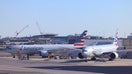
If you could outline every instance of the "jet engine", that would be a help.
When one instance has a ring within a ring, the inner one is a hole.
[[[109,58],[110,61],[114,60],[114,59],[119,57],[118,53],[114,52],[110,54],[110,60]]]
[[[41,56],[43,57],[41,58],[48,57],[49,53],[48,51],[40,51],[40,56]]]
[[[81,59],[85,58],[84,57],[81,52],[80,54],[79,52],[78,57]]]

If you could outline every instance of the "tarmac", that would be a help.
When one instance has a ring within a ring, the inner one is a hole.
[[[92,61],[84,62],[84,60],[78,59],[51,59],[51,60],[39,58],[32,58],[29,60],[18,60],[17,58],[7,57],[0,57],[0,74],[132,74],[132,59],[117,59],[113,61],[101,61],[103,60]]]

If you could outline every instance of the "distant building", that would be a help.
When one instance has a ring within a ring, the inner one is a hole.
[[[127,35],[127,39],[132,39],[132,32],[128,37]]]
[[[132,32],[129,36],[128,35],[126,39],[123,39],[123,43],[125,48],[128,49],[132,49]]]

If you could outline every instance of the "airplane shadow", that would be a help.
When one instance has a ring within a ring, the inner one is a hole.
[[[110,74],[132,74],[132,66],[43,66],[39,67],[27,67],[30,68],[44,69],[58,70],[72,71],[76,71],[87,72],[99,73]]]
[[[85,59],[82,59],[78,60],[68,60],[60,63],[73,63],[86,62],[93,61],[96,62],[107,62],[109,60],[107,60],[100,59],[94,60],[87,59],[87,61]]]

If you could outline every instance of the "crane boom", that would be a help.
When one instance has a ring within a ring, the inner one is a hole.
[[[36,22],[36,24],[39,30],[39,32],[42,36],[43,33],[42,33],[38,22]]]
[[[22,28],[19,32],[16,32],[16,37],[23,31],[30,25],[26,25],[26,26]]]

